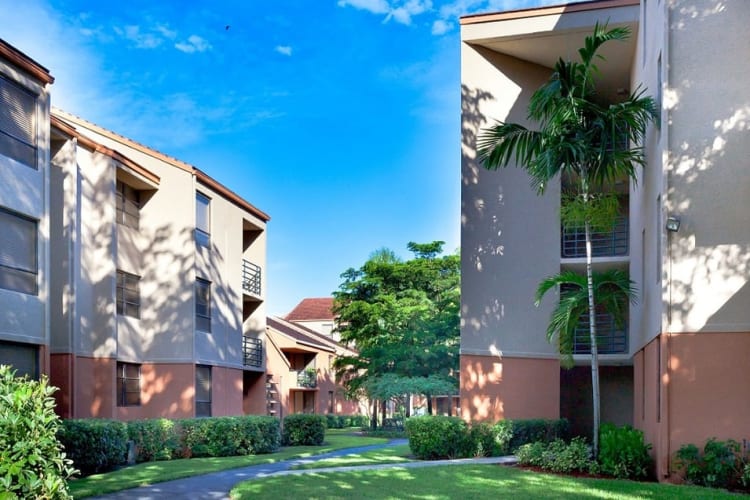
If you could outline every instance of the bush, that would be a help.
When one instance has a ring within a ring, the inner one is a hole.
[[[332,414],[325,414],[326,422],[326,427],[330,429],[337,429],[344,428],[346,421],[346,417]]]
[[[54,498],[65,499],[72,498],[68,490],[66,479],[75,473],[70,460],[65,458],[62,445],[57,437],[60,421],[54,411],[55,402],[52,396],[56,388],[49,386],[46,378],[36,381],[25,378],[16,378],[10,367],[3,364],[0,368],[0,491],[5,492],[9,498]]]
[[[183,455],[189,457],[214,457],[269,453],[276,450],[279,445],[279,427],[278,420],[272,417],[256,416],[241,416],[237,417],[219,417],[188,419],[179,420],[177,423],[181,430],[181,442],[183,449]]]
[[[617,427],[611,424],[603,424],[600,431],[600,442],[599,463],[601,472],[622,479],[637,479],[646,477],[652,461],[649,452],[651,445],[644,443],[643,433],[629,426]]]
[[[112,470],[116,467],[125,464],[126,459],[128,435],[126,424],[118,421],[101,419],[76,419],[74,420],[63,420],[58,435],[74,465],[85,475]]]
[[[478,457],[485,456],[498,456],[500,453],[500,448],[495,435],[494,427],[488,423],[481,422],[473,424],[470,429],[470,433],[473,450],[473,455]]]
[[[325,433],[325,419],[322,415],[306,414],[293,414],[284,418],[283,432],[283,436],[282,440],[285,445],[312,445],[317,446],[323,444]]]
[[[136,453],[136,461],[140,462],[160,460],[169,460],[180,455],[180,438],[179,433],[174,421],[162,418],[160,419],[155,419],[132,421],[127,423],[127,428],[129,439],[134,442]]]
[[[744,462],[740,454],[740,444],[733,440],[721,441],[711,438],[706,443],[702,454],[695,445],[691,444],[684,445],[677,451],[675,464],[679,470],[683,470],[687,481],[694,484],[711,487],[726,488],[734,487],[742,483]]]
[[[565,419],[550,420],[542,419],[523,419],[519,420],[502,420],[496,423],[493,428],[495,435],[496,447],[497,453],[502,455],[514,452],[521,446],[528,443],[541,442],[548,443],[558,439],[567,440],[569,436],[569,422]]]
[[[434,416],[419,416],[407,419],[405,425],[411,451],[417,458],[425,460],[434,460],[438,459],[467,457],[472,455],[475,449],[467,424],[460,417]]]
[[[566,444],[562,439],[557,439],[549,443],[539,441],[522,445],[517,449],[516,454],[520,464],[534,466],[557,473],[586,472],[591,471],[594,465],[590,457],[591,453],[585,439],[578,437]]]

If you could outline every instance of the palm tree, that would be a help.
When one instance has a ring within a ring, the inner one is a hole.
[[[600,419],[598,357],[596,344],[595,301],[591,261],[592,257],[591,240],[592,227],[601,227],[601,206],[599,194],[617,180],[627,178],[637,182],[637,165],[644,166],[645,160],[642,147],[632,145],[640,144],[648,125],[657,115],[655,103],[639,87],[621,102],[610,104],[602,103],[596,91],[595,75],[598,71],[595,61],[604,57],[597,53],[600,47],[608,41],[623,41],[631,35],[628,27],[619,27],[608,30],[606,25],[596,24],[592,35],[586,37],[584,47],[579,49],[580,61],[558,61],[548,82],[535,92],[531,98],[528,111],[528,117],[539,125],[538,130],[530,130],[518,124],[501,122],[481,133],[478,142],[478,155],[485,168],[492,170],[507,166],[513,160],[528,172],[538,193],[542,194],[551,180],[560,174],[576,183],[575,199],[583,211],[575,211],[583,220],[586,244],[586,271],[588,308],[591,344],[591,361],[593,404],[593,439],[594,457],[598,455],[598,436]]]

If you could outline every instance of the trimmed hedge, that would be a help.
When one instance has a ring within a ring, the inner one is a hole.
[[[126,453],[129,439],[135,444],[137,462],[179,458],[245,455],[270,453],[277,450],[280,444],[280,430],[278,418],[264,416],[238,416],[175,420],[163,419],[153,419],[133,421],[128,423],[110,420],[96,419],[64,420],[58,435],[73,463],[84,475],[111,470],[126,463]]]
[[[278,420],[272,417],[252,416],[242,417],[222,417],[187,419],[177,421],[181,431],[183,456],[190,457],[210,457],[243,455],[269,453],[276,450],[279,445],[279,427]]]
[[[128,437],[135,444],[136,462],[163,460],[169,460],[180,456],[180,436],[178,428],[173,420],[161,418],[153,419],[132,421],[127,423]]]
[[[470,456],[475,448],[470,431],[465,421],[458,417],[434,416],[425,415],[407,419],[405,425],[411,451],[418,458],[424,460],[433,460],[449,458],[457,458]]]
[[[68,457],[73,460],[75,467],[85,475],[112,470],[116,467],[125,463],[126,459],[128,435],[126,423],[117,421],[101,419],[74,419],[70,420],[63,420],[61,428],[58,432],[58,437],[64,446]]]
[[[315,446],[322,445],[325,437],[326,419],[323,415],[307,414],[292,414],[284,418],[283,435],[283,444],[292,446],[303,445],[311,445]]]
[[[523,444],[538,441],[548,443],[560,439],[567,440],[569,432],[569,425],[566,419],[554,420],[533,419],[525,420],[503,420],[493,425],[486,423],[474,423],[470,426],[459,417],[434,416],[420,416],[407,419],[405,424],[411,450],[420,459],[434,459],[476,456],[496,456],[510,454]]]
[[[369,422],[368,417],[364,415],[345,415],[325,414],[327,428],[334,429],[368,426]]]

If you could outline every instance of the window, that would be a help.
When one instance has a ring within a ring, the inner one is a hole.
[[[195,299],[196,307],[195,311],[196,319],[196,330],[210,332],[211,330],[211,306],[210,302],[211,296],[211,282],[199,278],[196,280],[195,293]]]
[[[37,96],[0,75],[0,154],[33,168],[37,169]]]
[[[117,362],[117,406],[140,406],[141,402],[140,391],[141,367],[137,364]]]
[[[328,413],[331,414],[335,413],[335,403],[334,392],[332,391],[328,391],[329,402],[328,409]]]
[[[211,367],[203,365],[196,365],[195,398],[195,413],[196,417],[211,417],[211,398],[212,394],[211,371]]]
[[[136,318],[140,318],[140,298],[139,285],[140,277],[123,271],[117,270],[116,299],[117,314],[130,316]]]
[[[116,223],[137,229],[139,226],[140,210],[140,192],[128,185],[118,180],[116,186]]]
[[[196,193],[196,217],[195,240],[198,245],[208,248],[210,243],[210,198],[200,193]]]
[[[38,272],[37,249],[38,242],[36,221],[11,211],[0,208],[0,226],[2,230],[0,240],[0,288],[11,290],[36,296],[38,292],[37,276]]]
[[[0,341],[0,364],[10,365],[16,372],[16,376],[19,377],[26,375],[33,379],[38,379],[39,375],[39,348],[37,345]]]

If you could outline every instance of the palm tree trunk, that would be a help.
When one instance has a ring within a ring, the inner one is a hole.
[[[600,406],[600,395],[598,361],[598,349],[596,335],[594,290],[593,285],[592,260],[591,226],[587,216],[585,223],[587,288],[588,294],[590,336],[592,391],[593,427],[592,448],[593,446],[593,458],[596,460],[598,456],[599,446]],[[584,183],[583,195],[585,204],[589,202],[588,186]]]

